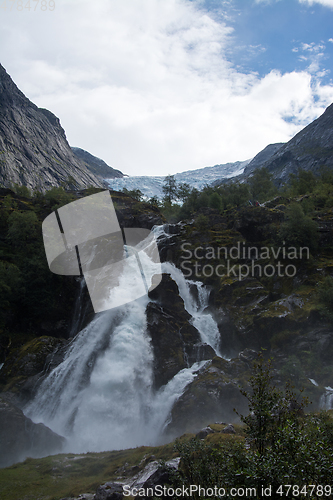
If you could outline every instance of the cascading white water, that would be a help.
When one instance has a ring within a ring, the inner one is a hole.
[[[319,405],[321,409],[328,410],[333,409],[333,388],[329,386],[327,387],[325,387],[326,392],[321,396]]]
[[[163,272],[170,274],[173,280],[177,283],[180,295],[183,299],[185,308],[192,317],[191,323],[196,327],[200,334],[202,342],[211,346],[218,356],[222,357],[219,346],[220,346],[220,333],[216,322],[210,313],[205,311],[208,305],[210,291],[202,282],[189,280],[185,278],[181,270],[175,267],[172,263],[167,262],[162,265]],[[198,299],[195,298],[191,292],[191,286],[196,286]]]
[[[174,403],[181,395],[186,387],[195,377],[199,368],[207,362],[203,361],[182,370],[166,385],[157,392],[153,390],[153,353],[149,338],[146,332],[146,307],[150,299],[146,296],[119,307],[108,310],[95,316],[94,320],[73,339],[67,351],[64,361],[53,370],[42,383],[34,400],[28,404],[24,411],[34,422],[42,422],[56,432],[67,438],[66,451],[77,452],[110,450],[157,443],[160,437]],[[143,283],[137,283],[138,275],[129,265],[120,278],[118,287],[113,289],[107,299],[112,307],[113,297],[126,296],[130,287],[132,295],[136,287],[141,288]],[[181,279],[182,273],[172,265],[165,264],[163,271],[170,273],[182,290],[182,295],[195,321],[200,319],[200,306],[191,301],[188,285]],[[142,264],[144,268],[150,267],[153,272],[156,265],[145,255]]]

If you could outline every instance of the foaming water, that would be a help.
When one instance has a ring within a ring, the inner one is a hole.
[[[148,295],[139,299],[96,315],[92,322],[72,339],[63,362],[54,369],[43,381],[34,400],[28,404],[24,411],[34,422],[42,422],[54,431],[67,438],[65,452],[74,452],[101,451],[127,448],[142,445],[153,445],[160,442],[162,433],[170,418],[170,413],[174,403],[183,393],[187,385],[196,377],[198,369],[207,362],[203,361],[182,370],[167,384],[157,391],[153,390],[153,352],[149,336],[147,335],[146,308],[149,301]],[[130,296],[142,287],[139,274],[131,271],[131,266],[127,266],[119,280],[119,285],[111,290],[107,300],[110,307],[131,290]],[[147,255],[143,257],[142,266],[154,272],[156,265]],[[176,277],[176,268],[172,268],[172,272]],[[199,319],[199,307],[196,313]],[[195,300],[192,305],[195,310]],[[135,260],[131,260],[135,267]]]
[[[325,387],[325,393],[321,396],[319,405],[321,409],[328,410],[333,409],[333,388],[329,386]]]
[[[190,315],[192,316],[191,323],[196,327],[200,334],[202,342],[211,346],[217,355],[222,357],[220,350],[220,333],[216,322],[210,313],[206,311],[208,303],[210,292],[208,288],[204,286],[203,282],[189,280],[185,278],[182,272],[171,263],[166,262],[162,264],[163,272],[170,274],[173,280],[177,283],[180,295],[183,299],[185,308]],[[197,291],[197,298],[195,298],[191,292],[191,287],[195,287]]]

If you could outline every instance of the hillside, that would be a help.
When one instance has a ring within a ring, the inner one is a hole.
[[[319,174],[322,168],[333,169],[333,104],[331,104],[320,117],[315,120],[293,137],[290,141],[283,145],[268,159],[257,164],[256,167],[265,167],[273,176],[277,185],[280,185],[287,182],[291,174],[296,174],[299,169]],[[245,168],[244,177],[253,172],[251,163]]]
[[[116,178],[120,178],[125,177],[121,171],[114,169],[108,165],[101,159],[80,148],[72,147],[71,149],[76,156],[85,163],[87,167],[93,174],[102,179]]]
[[[2,66],[0,64],[0,184],[5,187],[9,187],[15,184],[24,185],[32,190],[37,189],[43,191],[54,186],[68,185],[74,188],[82,188],[90,186],[100,187],[102,183],[101,179],[97,177],[87,168],[86,164],[79,160],[72,151],[67,141],[65,133],[58,118],[48,110],[39,108],[34,104],[20,91]]]

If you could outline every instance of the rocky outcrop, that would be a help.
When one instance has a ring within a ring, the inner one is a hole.
[[[60,452],[65,442],[64,438],[58,435],[42,424],[36,424],[24,415],[22,411],[9,402],[0,397],[0,467],[6,467],[12,464],[23,460],[27,457],[39,457]]]
[[[147,330],[152,340],[152,344],[154,352],[154,370],[155,388],[165,385],[175,375],[184,368],[191,366],[194,362],[209,359],[214,356],[214,352],[212,348],[206,344],[202,344],[198,330],[189,322],[191,315],[185,310],[183,299],[180,297],[177,285],[168,274],[163,274],[161,284],[148,295],[155,302],[150,302],[147,307]]]
[[[71,149],[76,156],[85,163],[88,169],[96,176],[102,179],[119,178],[125,177],[121,171],[114,169],[108,165],[101,159],[94,156],[88,152],[80,148],[72,147]]]
[[[101,187],[102,183],[72,151],[68,143],[63,129],[58,118],[48,110],[39,108],[34,104],[20,91],[2,66],[0,64],[0,182],[4,187],[9,187],[13,184],[25,185],[32,190],[36,189],[44,191],[54,186],[68,185],[76,189],[91,186]]]
[[[156,490],[158,486],[162,487],[165,485],[172,484],[172,480],[179,467],[180,458],[176,457],[163,463],[157,460],[154,460],[150,462],[139,472],[134,476],[127,479],[126,483],[122,482],[108,482],[99,486],[93,499],[94,500],[120,500],[129,496],[136,498],[142,498],[147,499],[153,497],[161,497],[160,490],[162,489]]]
[[[243,175],[243,176],[247,176],[252,173],[255,169],[260,168],[268,161],[269,161],[274,154],[285,144],[283,143],[274,143],[276,144],[271,144],[267,146],[254,157],[251,161],[245,168]]]
[[[0,381],[2,389],[17,405],[22,406],[34,396],[43,377],[62,361],[65,353],[65,349],[68,343],[66,340],[47,336],[44,336],[28,342],[21,347],[14,350],[6,359],[0,373]]]
[[[288,142],[280,147],[269,159],[260,165],[264,167],[273,174],[273,177],[278,185],[280,185],[288,181],[290,174],[296,174],[299,168],[319,174],[321,168],[325,167],[331,169],[333,168],[333,104],[331,104],[320,117],[311,123],[301,131]],[[253,170],[250,163],[244,171],[244,175],[250,174]]]
[[[250,375],[251,364],[238,359],[234,359],[229,361],[215,357],[209,365],[201,369],[195,379],[186,388],[183,394],[174,405],[171,414],[171,421],[166,430],[166,434],[171,437],[179,435],[180,432],[198,432],[207,422],[222,421],[233,421],[237,420],[237,416],[233,409],[237,409],[240,414],[246,414],[248,410],[246,399],[240,392],[239,385],[245,386],[247,377]]]

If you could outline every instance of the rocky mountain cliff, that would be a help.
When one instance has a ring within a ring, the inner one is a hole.
[[[14,184],[24,185],[31,189],[37,189],[43,191],[54,186],[69,185],[73,188],[82,188],[90,186],[98,187],[102,185],[101,179],[92,173],[87,167],[72,151],[68,143],[63,129],[58,118],[51,112],[45,109],[39,108],[34,104],[20,91],[2,66],[0,64],[0,183],[5,187],[9,187]]]
[[[322,166],[333,170],[333,104],[331,104],[320,117],[307,126],[288,142],[280,147],[270,158],[266,159],[257,155],[253,161],[260,159],[254,163],[251,162],[245,169],[244,176],[248,176],[253,170],[253,168],[266,167],[272,174],[278,186],[288,181],[290,174],[296,174],[299,168],[306,170],[310,170],[315,173],[319,173]],[[261,155],[268,149],[266,148],[259,154]],[[274,145],[269,146],[271,152]]]
[[[101,159],[80,148],[76,147],[72,147],[71,149],[76,156],[85,163],[88,168],[93,174],[102,179],[119,178],[123,178],[124,176],[122,172],[118,170],[114,169],[108,165]]]
[[[267,146],[254,157],[249,164],[245,167],[244,174],[247,175],[253,172],[254,170],[263,166],[263,164],[270,160],[273,155],[285,144],[283,143],[274,143],[276,144],[271,144]]]

